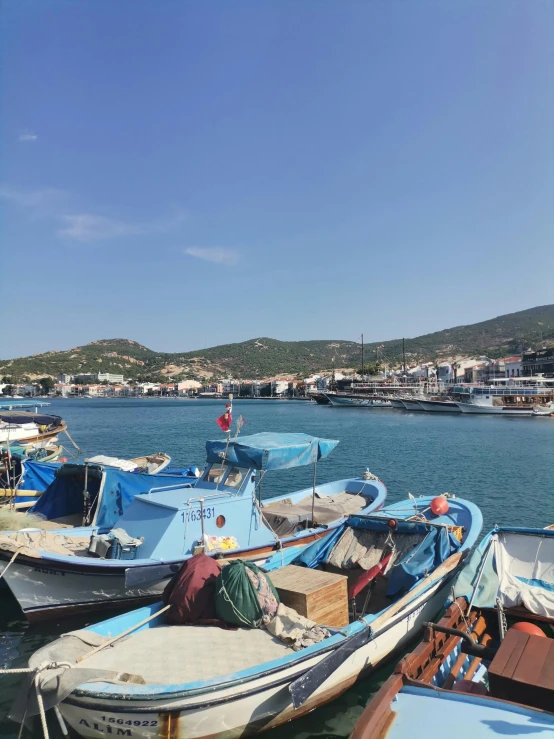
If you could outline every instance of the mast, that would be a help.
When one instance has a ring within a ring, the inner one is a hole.
[[[363,332],[361,335],[361,346],[362,364],[362,368],[361,366],[362,372],[362,383],[363,385],[364,377],[364,343]]]
[[[405,376],[406,372],[406,368],[405,351],[405,340],[403,337],[402,342],[403,364],[403,373]]]

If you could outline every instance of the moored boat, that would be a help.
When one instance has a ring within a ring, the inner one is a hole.
[[[552,388],[539,386],[519,386],[471,387],[468,402],[456,402],[463,413],[504,415],[513,416],[528,417],[542,414],[535,412],[535,409],[549,406],[554,397]]]
[[[390,402],[392,407],[403,410],[406,410],[406,407],[400,398],[394,397],[390,397]]]
[[[358,395],[334,394],[328,394],[326,397],[331,405],[337,407],[352,407],[375,408],[380,408],[391,407],[391,404],[390,400],[384,398]]]
[[[60,416],[42,413],[17,410],[0,411],[0,445],[19,443],[31,443],[52,440],[67,428],[65,421]]]
[[[158,474],[168,466],[171,461],[171,457],[163,452],[156,453],[126,460],[104,455],[97,455],[87,459],[91,463],[114,467],[127,471],[146,473],[153,475]]]
[[[327,628],[322,639],[296,650],[264,629],[225,630],[207,626],[171,626],[166,623],[159,604],[134,611],[74,634],[84,642],[72,653],[73,690],[60,696],[59,711],[77,735],[91,738],[110,733],[109,729],[128,726],[137,739],[151,739],[155,736],[185,736],[189,739],[251,735],[294,719],[335,698],[409,640],[439,610],[464,559],[478,536],[482,521],[478,508],[464,499],[443,499],[437,516],[427,513],[434,500],[429,497],[390,505],[379,514],[352,516],[328,537],[309,546],[284,567],[278,554],[264,568],[277,583],[280,570],[297,569],[305,581],[330,572],[344,581],[345,623]],[[67,637],[63,637],[32,656],[31,667],[48,662],[67,662]],[[131,675],[132,682],[113,681],[119,672]],[[129,635],[124,641],[112,641],[110,650],[102,647],[121,634]],[[90,651],[91,643],[99,647],[79,663],[75,661]],[[79,683],[78,667],[90,668]],[[93,676],[97,682],[85,682]]]
[[[395,671],[373,698],[358,721],[352,734],[352,739],[372,739],[386,735],[388,739],[412,739],[414,725],[422,725],[432,715],[435,729],[429,731],[431,736],[447,735],[455,739],[465,739],[469,736],[494,738],[500,734],[524,737],[530,734],[554,732],[554,557],[554,530],[499,527],[485,537],[456,584],[456,598],[438,624],[428,623],[423,642],[400,662]]]
[[[432,398],[428,398],[424,400],[418,400],[423,409],[428,412],[437,412],[460,413],[461,411],[457,403],[453,400],[445,398],[444,399]]]
[[[200,547],[212,554],[220,552],[225,556],[245,556],[262,561],[275,551],[306,544],[328,535],[352,513],[370,513],[383,505],[387,494],[386,486],[372,474],[315,485],[303,490],[263,500],[262,482],[266,472],[317,463],[331,452],[338,442],[299,434],[271,434],[267,433],[228,440],[206,442],[207,466],[195,489],[182,483],[154,488],[150,480],[137,490],[128,507],[117,519],[117,531],[96,516],[95,525],[51,532],[51,537],[4,533],[0,541],[0,560],[11,560],[15,548],[20,550],[16,559],[4,573],[4,578],[29,620],[55,617],[77,611],[137,603],[157,598],[176,569]],[[103,546],[112,541],[116,553],[100,559],[90,547],[99,537]],[[122,528],[125,537],[131,541],[127,551],[112,540]],[[47,503],[43,497],[32,512],[43,513]],[[139,479],[138,474],[109,470],[109,475],[126,474]],[[95,500],[95,492],[85,485],[89,494],[88,505]],[[74,499],[80,513],[83,505],[82,495]]]
[[[421,404],[419,398],[406,398],[402,397],[401,401],[407,411],[415,411],[420,412],[425,411]]]

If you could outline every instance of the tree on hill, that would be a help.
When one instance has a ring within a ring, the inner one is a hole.
[[[42,377],[38,382],[43,394],[46,395],[54,388],[55,383],[51,377]]]

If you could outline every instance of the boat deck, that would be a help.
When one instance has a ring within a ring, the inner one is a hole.
[[[414,736],[414,727],[428,725],[431,718],[437,731],[435,735],[446,736],[450,739],[487,739],[500,736],[550,735],[554,728],[554,716],[520,706],[512,705],[477,696],[451,692],[442,692],[418,688],[404,687],[391,704],[393,718],[386,735],[388,739],[406,739]]]
[[[313,510],[314,524],[327,525],[336,521],[344,515],[352,515],[360,512],[370,504],[369,497],[357,492],[350,492],[346,490],[340,493],[329,495],[316,495]],[[273,503],[264,503],[262,510],[266,518],[287,518],[296,517],[300,520],[307,520],[312,518],[312,496],[310,495],[295,503],[284,500]]]
[[[161,626],[151,629],[146,629],[119,641],[86,660],[86,667],[113,670],[142,676],[147,684],[180,684],[204,680],[229,674],[269,661],[280,658],[294,651],[263,629],[249,629],[227,630],[214,626]]]

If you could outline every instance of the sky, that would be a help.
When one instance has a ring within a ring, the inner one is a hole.
[[[0,359],[71,347],[106,338],[130,338],[158,351],[185,351],[264,336],[284,340],[335,339],[376,341],[413,336],[554,302],[554,2],[545,0],[264,0],[3,0],[0,6],[0,305],[2,309]]]

